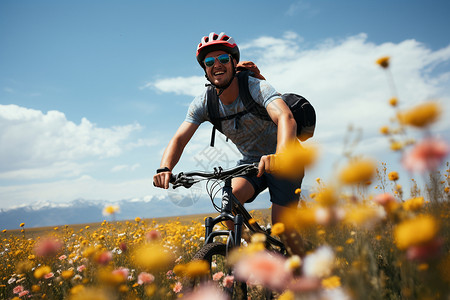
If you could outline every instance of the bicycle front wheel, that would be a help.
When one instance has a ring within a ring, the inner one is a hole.
[[[247,299],[247,286],[245,282],[241,282],[233,280],[231,285],[229,281],[226,287],[223,281],[225,277],[232,275],[232,271],[231,267],[227,263],[227,252],[226,245],[222,243],[218,242],[214,242],[205,245],[195,254],[192,260],[203,260],[208,262],[210,269],[210,273],[208,277],[192,282],[193,287],[194,286],[199,284],[203,281],[216,279],[220,287],[233,299]],[[223,277],[219,278],[214,277],[220,277],[219,274],[223,274]]]

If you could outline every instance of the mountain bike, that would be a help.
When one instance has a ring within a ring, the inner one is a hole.
[[[207,181],[206,186],[207,192],[215,209],[220,213],[215,217],[207,217],[205,220],[205,242],[202,248],[194,255],[193,260],[204,260],[208,262],[210,267],[210,280],[214,272],[220,270],[226,275],[232,275],[232,270],[227,263],[227,258],[231,250],[241,245],[243,225],[247,228],[250,235],[258,233],[264,234],[266,238],[265,246],[268,250],[277,252],[283,255],[287,254],[284,244],[278,239],[270,235],[270,230],[259,225],[245,208],[236,198],[232,192],[231,182],[234,177],[246,175],[256,175],[258,171],[258,163],[241,165],[225,170],[220,167],[216,168],[211,172],[204,172],[198,171],[182,173],[172,176],[171,181],[173,188],[183,187],[189,188],[196,183],[203,181]],[[247,299],[247,287],[245,282],[234,281],[232,287],[228,288],[224,287],[224,291],[233,299]],[[224,230],[215,229],[215,225],[225,221],[231,221],[233,224],[233,230],[230,229]],[[214,203],[214,198],[222,190],[221,202],[220,207]],[[273,294],[269,291],[265,291],[266,299],[271,299]],[[219,241],[215,241],[216,237],[225,237],[226,242]],[[193,282],[193,285],[198,284],[198,282]]]

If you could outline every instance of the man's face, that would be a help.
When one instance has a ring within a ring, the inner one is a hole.
[[[209,67],[205,65],[207,75],[209,79],[216,87],[220,87],[224,86],[232,79],[233,75],[233,65],[230,60],[233,59],[230,54],[229,63],[221,63],[217,58],[222,55],[228,55],[228,53],[221,51],[215,51],[207,54],[205,60],[209,58],[214,58],[214,64]]]

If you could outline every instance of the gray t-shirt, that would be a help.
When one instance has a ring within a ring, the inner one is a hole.
[[[222,121],[222,131],[236,146],[243,156],[243,159],[239,163],[247,163],[258,162],[261,156],[275,153],[277,142],[277,126],[271,121],[265,121],[250,113],[247,113],[238,120],[236,118]],[[257,79],[253,77],[249,77],[249,90],[254,100],[260,104],[267,108],[270,103],[281,96],[270,84],[265,81]],[[207,108],[206,89],[202,94],[196,97],[189,106],[185,121],[199,125],[205,121],[210,121]],[[232,115],[245,110],[245,106],[239,96],[231,105],[225,105],[219,100],[219,112],[221,117]]]

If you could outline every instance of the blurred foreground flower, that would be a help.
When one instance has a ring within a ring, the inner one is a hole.
[[[426,215],[422,215],[415,218],[406,220],[401,223],[396,227],[394,232],[395,242],[397,246],[400,250],[405,250],[410,247],[425,244],[429,242],[435,238],[438,231],[439,227],[436,221],[432,216]]]
[[[401,112],[398,115],[399,122],[405,125],[408,125],[416,127],[425,127],[435,122],[439,117],[441,113],[441,108],[439,104],[435,102],[428,102],[416,106],[407,111]]]
[[[34,248],[34,251],[37,256],[44,257],[52,257],[56,255],[63,247],[63,243],[57,239],[51,237],[47,237],[42,239],[37,242]]]
[[[443,162],[445,158],[448,154],[450,150],[447,144],[442,140],[434,138],[428,138],[415,145],[413,149],[409,152],[404,155],[402,162],[404,167],[409,171],[418,171],[420,172],[436,170]]]
[[[208,284],[201,286],[198,289],[182,298],[182,299],[187,300],[213,300],[211,299],[218,300],[228,300],[228,298],[226,294],[225,294],[221,291],[216,286]]]
[[[117,205],[109,205],[111,206],[106,206],[103,210],[103,215],[105,216],[112,215],[116,213],[120,212],[120,207]]]
[[[385,211],[388,213],[392,212],[393,211],[398,207],[399,207],[399,204],[394,196],[388,193],[383,193],[385,194],[380,194],[375,196],[373,199],[374,202],[384,207]]]
[[[310,277],[322,278],[330,275],[335,264],[335,255],[333,251],[330,247],[326,246],[322,246],[312,253],[308,255],[304,258],[303,268],[303,272],[305,276]]]
[[[352,161],[345,167],[341,171],[339,177],[342,183],[347,184],[353,184],[366,183],[370,181],[375,174],[376,170],[376,165],[374,161],[370,159],[357,159]]]
[[[134,264],[138,267],[146,271],[153,272],[162,271],[167,268],[174,262],[174,258],[172,254],[168,253],[160,244],[154,243],[148,243],[140,246],[133,250],[132,255]]]
[[[280,291],[284,290],[292,277],[292,273],[286,270],[285,265],[286,260],[285,258],[274,253],[270,253],[267,251],[260,251],[252,254],[242,255],[234,266],[235,276],[237,279],[245,281],[252,285],[263,285],[272,289]]]
[[[288,143],[287,146],[278,153],[270,156],[270,171],[280,176],[291,178],[297,178],[303,174],[304,168],[310,166],[315,162],[317,155],[317,148],[310,146],[303,146],[297,141],[293,141],[295,142]]]

